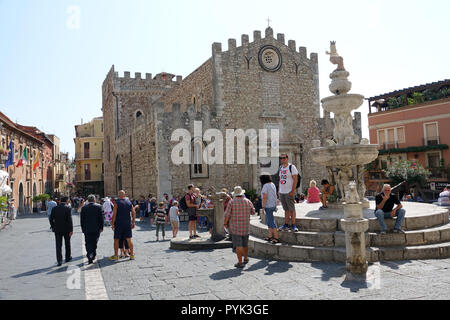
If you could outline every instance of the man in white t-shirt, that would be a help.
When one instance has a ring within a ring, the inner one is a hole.
[[[279,228],[280,231],[287,231],[291,222],[291,230],[298,233],[298,230],[295,224],[296,220],[295,201],[294,196],[296,189],[297,182],[298,178],[298,172],[297,168],[293,165],[289,163],[288,155],[284,153],[280,156],[282,165],[280,169],[279,176],[279,192],[280,200],[282,204],[285,215],[285,224]]]
[[[448,185],[444,188],[443,192],[441,192],[439,196],[438,203],[441,205],[450,206],[450,185]]]

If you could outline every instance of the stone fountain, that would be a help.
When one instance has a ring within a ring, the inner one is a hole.
[[[321,146],[321,140],[312,141],[314,148],[311,149],[313,160],[327,167],[332,181],[336,186],[340,197],[339,202],[344,211],[344,217],[341,222],[346,235],[346,263],[348,279],[365,275],[368,267],[365,249],[365,233],[368,229],[368,220],[363,218],[363,207],[368,207],[368,201],[364,197],[365,193],[364,178],[364,165],[370,163],[378,157],[378,146],[369,144],[368,139],[362,139],[354,132],[351,111],[355,110],[361,106],[364,100],[364,96],[357,94],[349,94],[351,83],[348,79],[349,73],[344,67],[343,58],[338,55],[335,42],[331,42],[329,55],[331,63],[338,66],[330,75],[331,81],[329,88],[334,95],[321,100],[324,110],[334,114],[334,124],[333,139],[325,141],[326,146]]]

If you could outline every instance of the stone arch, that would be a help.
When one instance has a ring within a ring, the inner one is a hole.
[[[23,213],[25,208],[24,197],[24,187],[22,181],[19,183],[18,190],[18,212],[19,212]]]

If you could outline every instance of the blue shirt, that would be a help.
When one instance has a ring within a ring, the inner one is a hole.
[[[131,223],[131,215],[132,203],[127,199],[118,199],[116,202],[117,209],[116,216],[115,224],[118,225],[118,224],[125,225],[130,225]]]
[[[52,209],[57,206],[57,203],[54,201],[49,201],[47,204],[47,213],[48,217],[50,217]]]

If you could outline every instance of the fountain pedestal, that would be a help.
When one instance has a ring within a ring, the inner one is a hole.
[[[353,274],[361,275],[367,273],[368,265],[366,255],[365,233],[369,227],[369,220],[363,218],[363,207],[362,203],[352,204],[348,204],[344,203],[344,219],[341,219],[341,224],[342,228],[345,232],[346,248],[346,263],[347,271]]]

